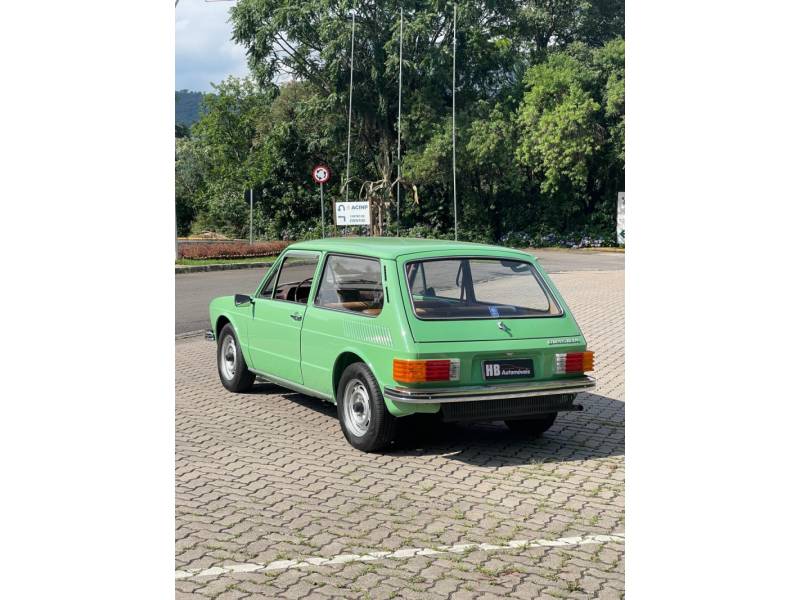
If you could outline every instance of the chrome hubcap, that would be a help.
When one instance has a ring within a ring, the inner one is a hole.
[[[343,400],[343,412],[345,425],[349,432],[358,437],[365,435],[369,427],[371,418],[371,412],[369,400],[369,394],[365,386],[361,381],[354,379],[349,382],[345,388]]]
[[[232,380],[235,375],[235,370],[236,350],[234,340],[232,336],[227,336],[223,341],[219,360],[220,366],[220,370],[226,380]]]

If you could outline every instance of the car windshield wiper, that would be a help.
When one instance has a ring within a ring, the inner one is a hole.
[[[341,284],[356,283],[380,285],[378,281],[372,280],[374,279],[369,280],[362,278],[357,278],[355,279],[342,279],[337,282]]]

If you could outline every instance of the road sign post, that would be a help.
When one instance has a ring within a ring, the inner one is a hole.
[[[328,166],[323,164],[317,164],[312,171],[312,177],[315,182],[319,184],[320,188],[321,225],[323,239],[325,236],[324,198],[324,190],[323,192],[324,183],[328,181],[330,177],[330,170]]]

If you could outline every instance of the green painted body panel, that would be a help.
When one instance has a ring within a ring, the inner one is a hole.
[[[394,358],[458,358],[461,362],[460,380],[455,382],[426,383],[427,388],[483,384],[482,360],[503,358],[533,358],[533,381],[550,380],[560,377],[553,374],[553,353],[586,350],[586,342],[560,293],[530,254],[506,248],[441,240],[419,240],[404,238],[334,238],[298,243],[288,247],[265,275],[257,289],[251,291],[255,301],[251,305],[236,307],[232,296],[216,298],[209,304],[212,329],[218,334],[225,321],[233,324],[249,367],[257,373],[331,401],[335,400],[335,377],[348,360],[361,360],[369,366],[381,387],[399,387],[392,377]],[[526,261],[533,265],[563,310],[562,316],[508,319],[510,334],[498,328],[496,319],[445,321],[421,321],[413,312],[404,274],[404,265],[411,260],[445,256],[499,257]],[[347,254],[380,259],[385,302],[379,315],[373,316],[315,306],[314,301],[327,254]],[[303,304],[255,297],[272,271],[278,268],[284,256],[291,251],[315,251],[321,254],[307,303]],[[440,410],[438,404],[409,404],[385,400],[389,411],[397,416]],[[290,316],[298,312],[303,320],[296,321]]]

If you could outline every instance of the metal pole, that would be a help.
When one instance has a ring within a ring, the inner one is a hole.
[[[325,226],[324,207],[323,192],[323,188],[324,184],[320,183],[320,191],[321,213],[321,218],[322,238],[325,239]]]
[[[399,64],[399,77],[398,100],[398,115],[397,132],[398,136],[397,151],[397,236],[400,236],[400,214],[401,192],[401,185],[400,181],[401,177],[401,118],[402,92],[402,72],[403,50],[403,10],[401,6],[400,13],[400,35]]]
[[[250,244],[253,245],[253,190],[254,189],[250,188]]]
[[[346,201],[350,201],[349,200],[350,159],[351,153],[351,131],[352,109],[353,79],[353,64],[354,42],[355,20],[355,13],[353,10],[352,15],[351,48],[350,69],[349,111],[348,118],[348,132],[347,153],[346,176]]]
[[[454,4],[453,25],[453,66],[452,89],[452,144],[453,166],[453,194],[454,216],[454,224],[455,240],[458,241],[457,208],[456,175],[456,132],[455,105],[456,65],[456,18],[457,4]]]

